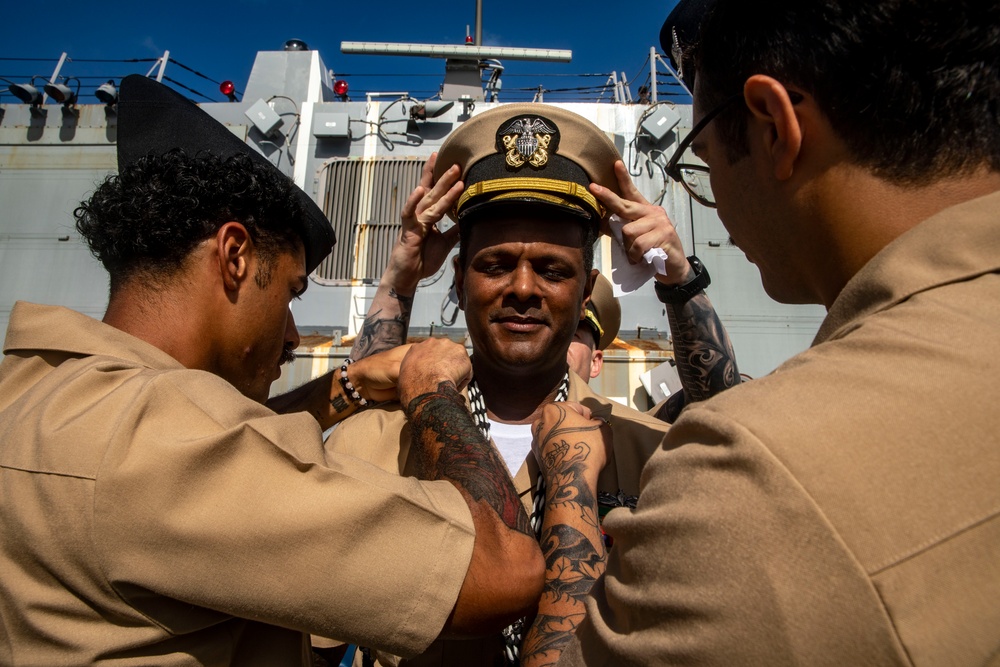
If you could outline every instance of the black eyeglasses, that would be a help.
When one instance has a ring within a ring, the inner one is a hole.
[[[668,176],[682,185],[692,198],[706,207],[715,208],[716,204],[710,183],[709,175],[710,171],[709,167],[703,164],[688,163],[681,161],[696,136],[715,118],[734,102],[743,99],[743,93],[738,93],[727,99],[704,116],[692,129],[683,140],[666,166],[665,170]]]

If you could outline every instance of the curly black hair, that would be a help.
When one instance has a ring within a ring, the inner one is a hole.
[[[258,284],[265,286],[270,278],[270,266],[278,252],[294,249],[304,238],[304,213],[296,195],[294,183],[279,172],[256,163],[244,154],[222,159],[206,152],[191,156],[178,149],[160,156],[146,156],[123,168],[118,174],[109,176],[74,212],[77,230],[87,242],[93,254],[109,272],[112,294],[130,279],[140,274],[145,279],[155,281],[174,274],[197,244],[211,236],[226,222],[237,221],[245,225],[261,257],[262,270],[255,275]]]
[[[983,167],[1000,172],[1000,4],[993,0],[769,0],[751,3],[744,0],[717,0],[701,27],[700,41],[686,59],[685,70],[695,69],[706,110],[741,91],[746,78],[755,73],[770,75],[785,84],[802,88],[814,96],[859,165],[870,168],[878,176],[900,184],[922,185],[941,177],[969,173]],[[731,163],[748,154],[746,134],[748,111],[735,105],[716,119],[718,131],[728,148]]]

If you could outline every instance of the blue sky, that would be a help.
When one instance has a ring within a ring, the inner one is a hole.
[[[476,0],[443,0],[435,3],[365,0],[355,2],[304,0],[242,0],[237,2],[181,1],[34,2],[14,0],[3,9],[4,36],[0,40],[0,76],[20,81],[38,75],[48,80],[62,51],[71,58],[60,74],[81,79],[81,103],[94,103],[93,90],[105,80],[150,70],[153,62],[92,62],[158,58],[168,49],[173,60],[205,76],[199,76],[177,65],[168,64],[165,75],[191,91],[180,90],[196,101],[226,101],[215,83],[230,78],[241,92],[246,85],[257,50],[279,50],[287,39],[298,38],[320,53],[327,67],[348,81],[353,99],[363,99],[365,90],[405,91],[418,98],[433,96],[444,77],[444,60],[340,54],[340,41],[368,41],[464,44],[467,24],[474,33]],[[603,85],[609,72],[625,72],[633,94],[648,79],[650,46],[658,46],[659,29],[676,0],[649,0],[564,3],[553,0],[483,0],[483,40],[485,45],[573,50],[571,64],[506,61],[501,101],[529,100],[531,93],[515,90],[543,85],[552,90]],[[547,93],[545,101],[557,101],[573,93]],[[0,102],[15,103],[4,83]]]

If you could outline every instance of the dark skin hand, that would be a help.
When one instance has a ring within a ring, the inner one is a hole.
[[[360,406],[348,396],[339,380],[340,371],[339,366],[335,371],[328,373],[285,394],[268,399],[266,405],[279,414],[306,411],[313,415],[324,430],[355,412]],[[347,370],[349,380],[362,397],[369,401],[384,401],[395,400],[398,395],[396,387],[400,364],[411,346],[405,345],[389,349],[381,353],[372,355],[350,365]]]
[[[436,226],[461,194],[463,185],[459,178],[459,169],[454,165],[443,174],[437,183],[433,183],[433,171],[437,154],[433,154],[424,166],[420,183],[411,194],[403,208],[401,216],[402,226],[399,238],[390,256],[389,264],[380,280],[377,292],[351,351],[351,358],[358,359],[405,343],[410,319],[414,294],[419,280],[437,272],[458,240],[458,226],[454,225],[444,233]]]
[[[412,347],[400,367],[400,398],[411,426],[412,441],[411,450],[416,457],[418,476],[423,479],[449,481],[459,490],[469,507],[476,530],[476,540],[471,562],[453,612],[443,631],[443,636],[466,636],[494,631],[531,610],[541,591],[544,563],[519,497],[501,457],[476,426],[460,391],[471,379],[472,367],[464,347],[445,339],[429,339]]]

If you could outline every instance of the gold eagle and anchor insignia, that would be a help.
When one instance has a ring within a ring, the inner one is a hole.
[[[543,167],[548,161],[550,152],[554,153],[558,142],[558,131],[552,122],[542,118],[524,116],[510,120],[498,130],[498,143],[506,154],[506,162],[510,167],[519,168],[527,164],[537,168]]]

